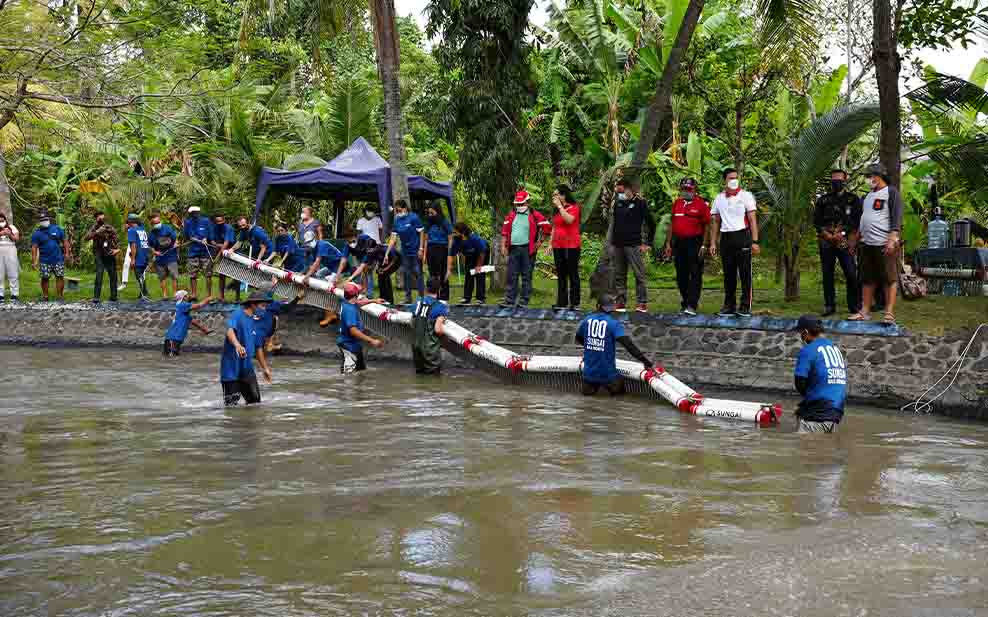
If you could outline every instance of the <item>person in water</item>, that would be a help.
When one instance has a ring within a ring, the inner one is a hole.
[[[616,309],[615,299],[609,295],[602,295],[599,300],[597,311],[585,317],[579,326],[575,339],[583,347],[582,394],[587,395],[595,395],[603,386],[613,396],[624,394],[624,379],[616,369],[616,343],[620,342],[632,357],[639,361],[648,369],[654,365],[637,347],[626,334],[622,323],[610,314]]]
[[[795,328],[804,344],[798,355],[794,374],[796,389],[803,397],[796,412],[799,433],[821,432],[833,434],[843,417],[847,391],[847,368],[842,354],[837,346],[823,335],[824,330],[820,318],[814,315],[805,315],[800,317]]]
[[[237,406],[242,398],[247,405],[261,403],[261,396],[252,359],[256,356],[257,321],[253,318],[258,308],[264,309],[268,303],[268,296],[261,292],[255,292],[242,302],[241,307],[234,311],[229,318],[226,325],[226,332],[220,366],[220,377],[225,406]],[[271,382],[270,368],[262,366],[267,382]]]
[[[342,355],[341,374],[349,374],[367,369],[363,352],[363,343],[375,348],[379,348],[383,345],[383,341],[369,335],[365,332],[361,317],[358,300],[360,289],[359,285],[349,282],[344,285],[344,300],[341,304],[339,319],[339,333],[337,337],[337,343]]]
[[[192,312],[200,310],[206,306],[212,301],[212,297],[207,297],[200,303],[194,303],[195,299],[185,290],[180,290],[175,294],[176,305],[174,318],[165,335],[163,346],[163,354],[166,358],[180,355],[182,345],[187,337],[190,324],[194,326],[205,336],[212,332],[204,325],[192,317]]]
[[[436,375],[441,372],[441,339],[449,313],[448,305],[438,298],[443,288],[443,280],[437,276],[432,276],[428,282],[425,296],[420,298],[416,303],[413,310],[412,327],[414,333],[413,358],[417,374],[425,374]]]
[[[259,308],[254,314],[257,321],[257,337],[256,342],[259,360],[263,352],[266,362],[266,354],[280,351],[282,347],[277,337],[280,313],[285,306],[294,306],[305,297],[305,287],[301,292],[287,304],[273,299],[273,295],[270,296],[270,303],[263,309]],[[279,282],[278,277],[273,276],[271,281],[272,290]]]

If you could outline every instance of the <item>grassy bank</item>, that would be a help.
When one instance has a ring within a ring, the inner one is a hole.
[[[988,320],[988,298],[930,296],[916,301],[899,301],[896,313],[900,324],[914,331],[937,335],[956,330],[969,330]],[[771,257],[756,257],[755,274],[754,313],[758,315],[793,316],[809,312],[819,313],[823,307],[822,283],[818,268],[806,267],[802,274],[801,299],[795,302],[785,302],[782,288],[774,282]],[[675,272],[672,264],[650,264],[649,269],[649,311],[655,313],[674,313],[680,311],[680,300],[675,281]],[[719,309],[723,300],[722,277],[718,265],[708,260],[700,309],[701,313],[713,313]],[[537,271],[530,307],[550,307],[556,300],[556,281]],[[66,291],[66,301],[84,301],[92,298],[94,274],[87,271],[69,270],[66,276],[79,279],[79,289]],[[41,299],[39,274],[29,267],[21,270],[21,299],[27,301]],[[132,274],[130,284],[118,294],[120,301],[135,301],[139,298],[136,282]],[[462,296],[462,280],[454,273],[451,282],[451,300],[456,303]],[[160,299],[159,280],[152,274],[146,279],[153,299]],[[499,289],[488,294],[487,303],[495,304],[504,296]],[[585,286],[582,300],[584,309],[593,309],[593,303]],[[843,281],[838,280],[838,306],[844,308]],[[189,278],[183,274],[179,280],[179,289],[189,289]],[[205,297],[204,283],[200,278],[198,296]],[[104,279],[103,300],[108,298],[108,282]],[[630,293],[634,293],[633,278],[629,277]],[[214,293],[218,293],[218,279],[213,280]],[[227,292],[227,299],[233,299],[233,292]],[[52,297],[54,297],[54,281],[52,281]]]

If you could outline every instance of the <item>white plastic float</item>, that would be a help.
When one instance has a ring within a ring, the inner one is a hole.
[[[645,368],[641,363],[617,360],[617,370],[627,379],[643,382],[680,411],[691,415],[754,422],[761,426],[777,424],[782,414],[782,405],[706,398],[660,367]],[[582,358],[569,356],[522,356],[478,336],[451,320],[447,320],[444,336],[451,342],[477,357],[516,374],[559,374],[578,375],[582,373]],[[305,287],[304,275],[283,270],[228,250],[222,253],[222,260],[218,268],[224,274],[257,287],[268,287],[272,276],[289,287],[275,290],[289,297]],[[410,326],[413,314],[375,303],[360,305],[362,311],[380,321],[401,326]],[[313,278],[308,281],[309,289],[335,296],[339,300],[343,298],[343,290],[327,281]],[[325,307],[326,302],[313,302],[311,298],[306,303]]]

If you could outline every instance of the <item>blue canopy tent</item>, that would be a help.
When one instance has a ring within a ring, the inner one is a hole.
[[[391,229],[392,192],[391,187],[390,166],[364,138],[360,137],[346,150],[323,167],[298,171],[264,168],[258,178],[254,219],[256,220],[269,193],[273,192],[313,199],[332,199],[335,203],[336,238],[341,232],[345,201],[377,202],[380,206],[382,219],[386,229]],[[453,201],[453,186],[449,183],[433,181],[421,176],[409,176],[407,180],[412,201],[429,201],[442,198],[446,203],[450,221],[455,223],[455,211]]]

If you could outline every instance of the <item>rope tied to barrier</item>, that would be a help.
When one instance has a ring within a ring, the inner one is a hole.
[[[974,332],[971,338],[957,359],[947,372],[914,401],[901,407],[899,411],[905,411],[910,410],[914,413],[929,414],[933,412],[933,404],[947,393],[956,381],[960,374],[961,368],[978,335],[983,328],[988,327],[988,323],[981,323]],[[928,400],[924,400],[942,381],[948,377],[953,372],[953,376],[947,386],[935,396]]]

